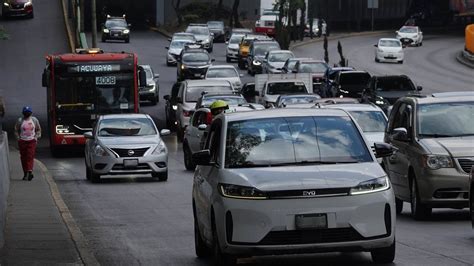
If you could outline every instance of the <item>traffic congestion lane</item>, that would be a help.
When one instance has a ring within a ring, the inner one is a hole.
[[[447,91],[466,91],[473,90],[474,77],[471,69],[457,62],[456,55],[464,46],[464,39],[462,35],[425,35],[422,47],[408,47],[404,49],[405,55],[405,59],[403,64],[388,63],[376,63],[374,60],[376,47],[372,46],[381,38],[389,37],[392,38],[396,35],[386,34],[379,35],[365,36],[358,36],[328,41],[328,50],[330,65],[338,63],[340,59],[337,49],[337,44],[340,40],[342,47],[344,56],[348,59],[349,65],[354,67],[359,70],[365,70],[374,75],[399,75],[403,74],[409,76],[414,82],[424,87],[422,93],[428,94],[429,93]],[[295,48],[294,53],[298,56],[308,56],[321,59],[324,58],[323,42],[317,42]]]

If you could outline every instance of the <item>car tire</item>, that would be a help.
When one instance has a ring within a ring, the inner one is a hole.
[[[403,202],[404,204],[403,200],[399,199],[400,198],[395,197],[396,211],[397,216],[399,213],[400,215],[403,209]]]
[[[208,257],[212,254],[212,250],[208,247],[202,238],[202,236],[199,229],[198,223],[196,217],[194,217],[194,234],[195,252],[197,257],[200,258],[204,258]]]
[[[238,66],[240,70],[244,70],[245,69],[245,65],[239,58],[238,62]]]
[[[375,249],[371,251],[371,255],[373,262],[378,263],[376,264],[383,263],[390,263],[394,261],[396,248],[395,247],[396,245],[395,238],[393,242],[389,247]]]
[[[184,162],[186,170],[190,171],[194,171],[196,167],[196,165],[193,161],[192,158],[192,154],[190,149],[187,143],[184,143],[183,146]]]
[[[91,176],[90,174],[90,180],[94,183],[99,183],[101,179],[101,175],[100,174],[96,174],[92,172],[94,171],[90,170],[91,174],[90,172]]]
[[[423,42],[421,42],[420,41],[419,46],[423,46]]]
[[[376,56],[375,58],[375,62],[379,63],[380,61]]]
[[[104,37],[102,37],[101,40],[104,44],[106,42],[106,38]]]
[[[402,64],[403,64],[403,60],[402,60],[397,63]]]
[[[172,65],[170,62],[166,61],[166,65],[167,67],[171,67]]]
[[[31,12],[29,16],[28,17],[29,19],[33,19],[34,17],[34,12]]]
[[[178,125],[177,132],[177,138],[179,142],[182,142],[184,138],[184,129],[183,129],[179,126]]]
[[[231,266],[236,265],[237,261],[237,257],[222,252],[219,242],[216,229],[215,227],[215,223],[213,221],[213,231],[212,229],[213,243],[212,249],[213,253],[213,265],[216,266]]]
[[[168,171],[164,172],[158,173],[152,173],[152,177],[154,178],[158,178],[159,181],[163,182],[168,180]]]
[[[227,63],[231,63],[231,58],[227,56],[226,57],[226,61]]]
[[[410,193],[411,197],[411,211],[412,217],[416,220],[425,220],[429,217],[430,217],[432,210],[432,208],[428,207],[424,204],[421,203],[418,191],[418,186],[415,178],[414,177],[411,183],[411,189]]]

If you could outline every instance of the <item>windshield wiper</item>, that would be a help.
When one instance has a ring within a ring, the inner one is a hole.
[[[464,134],[454,135],[451,137],[461,137],[470,136],[474,136],[474,133],[469,133],[471,134]]]
[[[423,137],[431,137],[436,138],[451,137],[456,137],[456,135],[439,134],[438,134],[421,134],[418,136]]]

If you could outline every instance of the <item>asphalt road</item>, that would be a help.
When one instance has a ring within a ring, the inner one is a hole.
[[[38,151],[38,158],[47,165],[57,183],[63,198],[80,228],[89,242],[99,262],[105,265],[205,265],[209,262],[196,259],[194,252],[191,199],[192,173],[185,171],[181,146],[173,135],[165,138],[169,151],[169,180],[165,182],[153,181],[146,177],[105,178],[100,184],[93,184],[85,180],[84,158],[80,155],[59,159],[51,157],[46,142],[42,142]],[[36,114],[44,121],[46,105],[45,92],[40,83],[41,72],[44,64],[43,55],[52,52],[63,52],[67,50],[63,23],[57,8],[47,3],[37,1],[35,20],[22,20],[2,21],[13,38],[8,41],[0,41],[0,93],[6,97],[9,120],[18,115],[9,110],[17,110],[27,101],[37,110]],[[442,36],[428,36],[422,48],[407,48],[407,59],[403,65],[387,64],[374,64],[373,59],[373,45],[379,36],[342,39],[342,44],[351,65],[378,74],[405,73],[412,77],[415,82],[424,87],[424,92],[463,90],[472,89],[473,79],[472,70],[456,63],[454,55],[463,45],[462,37]],[[408,214],[410,205],[405,204],[404,212],[397,219],[397,253],[394,265],[474,265],[474,232],[471,228],[467,210],[436,209],[431,220],[422,222],[413,221]],[[160,76],[160,97],[168,93],[176,78],[176,68],[165,66],[167,40],[159,34],[151,31],[133,32],[130,43],[100,43],[100,47],[110,51],[133,51],[138,54],[140,63],[151,65]],[[369,253],[329,253],[310,255],[251,258],[240,261],[245,265],[316,265],[370,265],[371,261]],[[157,106],[144,105],[141,110],[152,115],[162,128],[164,124],[164,104],[162,99]],[[295,53],[300,56],[322,58],[322,42],[296,49]],[[213,55],[217,64],[225,63],[224,44],[216,44]],[[330,59],[337,58],[335,43],[330,42]],[[243,82],[253,80],[246,75]]]

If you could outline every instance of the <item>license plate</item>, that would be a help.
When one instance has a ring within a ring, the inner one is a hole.
[[[124,159],[123,163],[125,168],[136,168],[138,165],[138,159]]]
[[[295,218],[295,225],[297,229],[316,229],[327,228],[327,214],[304,214],[300,215],[296,215]]]
[[[117,34],[113,34],[114,37],[117,37],[119,35]]]
[[[195,77],[201,77],[201,74],[194,74]]]
[[[395,56],[393,54],[389,54],[388,57],[393,58]]]

